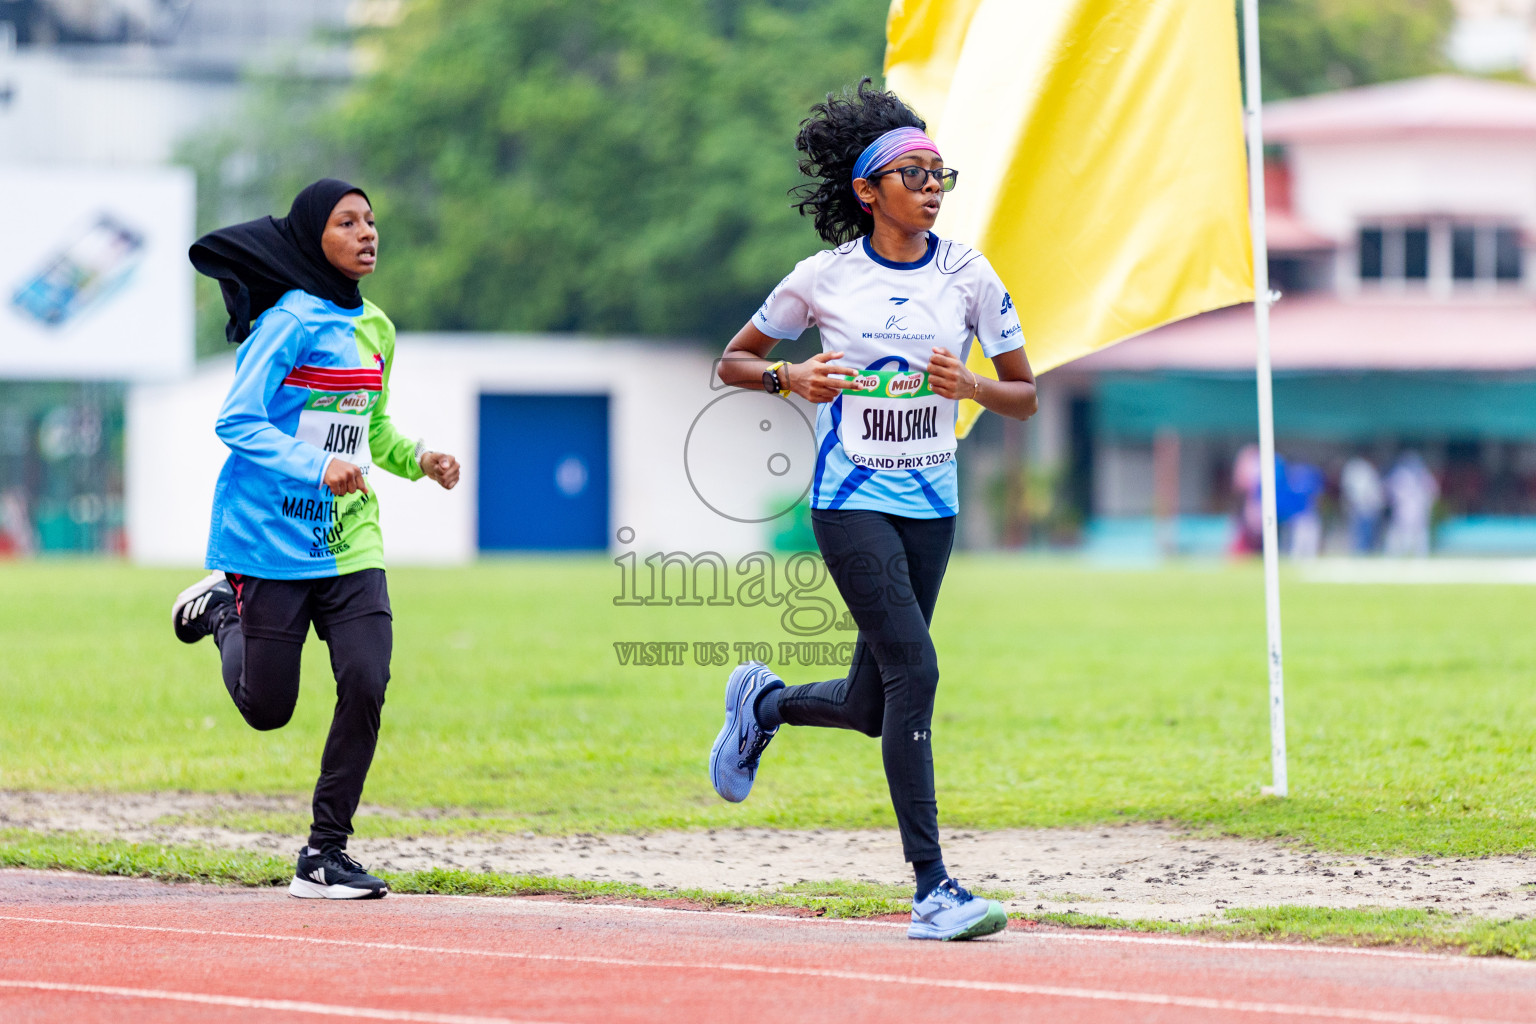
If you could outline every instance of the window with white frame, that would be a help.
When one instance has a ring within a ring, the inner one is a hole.
[[[1490,224],[1452,223],[1451,228],[1451,268],[1453,280],[1460,282],[1483,281],[1519,281],[1522,277],[1522,256],[1519,232],[1515,227]]]
[[[1430,231],[1427,223],[1363,226],[1359,233],[1359,275],[1362,281],[1402,281],[1427,280],[1429,276],[1429,253]]]
[[[1507,222],[1438,219],[1422,221],[1362,224],[1357,235],[1357,271],[1360,282],[1368,284],[1440,282],[1441,286],[1517,282],[1524,278],[1522,237],[1519,228]]]

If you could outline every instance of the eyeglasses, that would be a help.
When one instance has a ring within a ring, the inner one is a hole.
[[[909,191],[920,191],[925,188],[930,177],[937,182],[941,191],[947,192],[954,189],[959,172],[951,168],[943,168],[929,169],[912,165],[875,172],[866,176],[866,180],[872,181],[884,175],[899,174],[903,184]]]

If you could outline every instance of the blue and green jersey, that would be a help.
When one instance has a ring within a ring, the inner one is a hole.
[[[349,310],[295,289],[259,317],[237,354],[235,379],[219,415],[216,431],[231,452],[220,474],[214,496],[207,560],[208,568],[270,579],[312,579],[384,567],[375,490],[335,498],[322,482],[326,467],[336,457],[360,466],[366,475],[374,466],[414,481],[424,475],[414,456],[415,443],[395,428],[386,413],[395,335],[393,325],[377,306],[365,300],[361,308]]]

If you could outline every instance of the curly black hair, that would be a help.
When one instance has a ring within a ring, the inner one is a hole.
[[[853,90],[845,89],[841,95],[828,94],[826,102],[813,105],[810,117],[803,121],[795,141],[796,149],[805,156],[799,162],[800,172],[817,181],[791,188],[792,204],[802,215],[812,215],[818,236],[834,246],[871,232],[874,218],[860,206],[851,184],[852,169],[863,150],[882,135],[897,128],[912,127],[926,130],[926,123],[892,92],[873,88],[871,77],[864,77]]]

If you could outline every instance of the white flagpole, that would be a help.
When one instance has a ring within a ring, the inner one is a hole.
[[[1263,552],[1268,652],[1269,698],[1273,782],[1264,791],[1280,798],[1288,795],[1279,586],[1272,378],[1269,331],[1271,306],[1279,297],[1270,291],[1268,274],[1257,0],[1244,0],[1243,28],[1245,61],[1247,130],[1257,342],[1257,381],[1260,445]]]

